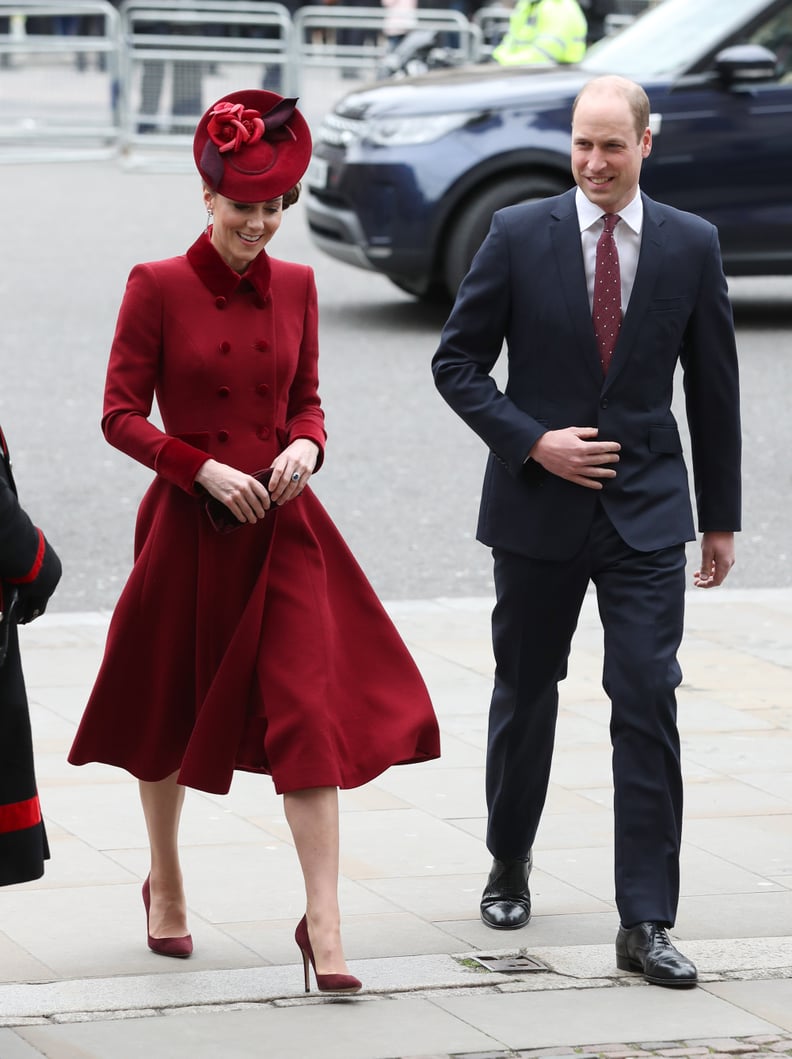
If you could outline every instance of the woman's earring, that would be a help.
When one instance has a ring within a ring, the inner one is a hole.
[[[208,234],[209,228],[213,221],[213,212],[209,209],[207,209],[207,217],[205,231],[204,229],[204,234]]]

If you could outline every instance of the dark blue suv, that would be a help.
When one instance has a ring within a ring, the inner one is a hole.
[[[513,203],[554,194],[570,187],[570,108],[577,91],[589,78],[606,73],[622,74],[642,83],[652,102],[653,151],[643,168],[641,187],[656,199],[707,217],[719,230],[726,271],[731,274],[792,274],[792,0],[663,0],[618,34],[593,46],[579,67],[499,67],[494,64],[469,66],[363,87],[345,96],[321,124],[306,181],[308,223],[313,240],[322,250],[343,262],[384,273],[399,287],[421,297],[453,296],[487,230],[494,210]]]

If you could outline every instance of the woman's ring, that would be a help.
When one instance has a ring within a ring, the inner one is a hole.
[[[291,477],[291,481],[295,483],[299,482],[301,476],[299,472],[295,471],[292,475]]]

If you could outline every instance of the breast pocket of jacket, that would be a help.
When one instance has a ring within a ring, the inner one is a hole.
[[[652,314],[658,314],[680,312],[686,311],[688,306],[688,300],[684,297],[675,297],[671,298],[657,298],[652,300],[648,308],[648,312]]]

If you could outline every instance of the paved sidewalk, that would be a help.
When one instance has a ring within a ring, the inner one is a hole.
[[[509,935],[492,932],[479,923],[477,903],[489,864],[484,844],[483,756],[491,669],[487,598],[394,603],[390,608],[431,689],[443,730],[443,757],[433,764],[392,769],[373,784],[342,794],[342,897],[346,954],[366,989],[354,1000],[305,996],[293,929],[304,908],[301,878],[280,804],[266,778],[238,774],[228,797],[189,792],[183,825],[184,863],[195,955],[185,962],[164,960],[146,950],[140,886],[148,868],[145,837],[134,780],[106,766],[70,767],[64,759],[101,655],[107,615],[50,615],[23,630],[23,656],[32,708],[40,786],[54,856],[42,881],[0,891],[0,1059],[129,1059],[146,1054],[154,1059],[382,1059],[529,1056],[679,1057],[792,1054],[792,590],[691,592],[679,703],[687,788],[681,909],[674,936],[700,967],[701,988],[679,992],[652,987],[614,967],[613,943],[617,922],[612,893],[612,825],[607,705],[600,687],[600,633],[593,598],[587,598],[562,696],[556,757],[532,880],[535,914],[529,928]],[[534,956],[546,969],[501,972],[475,962],[475,957]]]

